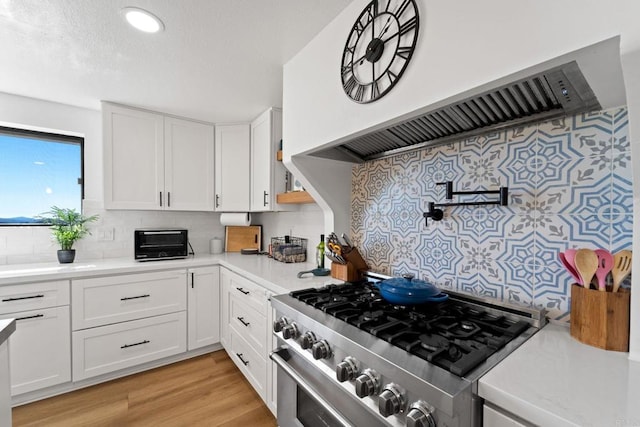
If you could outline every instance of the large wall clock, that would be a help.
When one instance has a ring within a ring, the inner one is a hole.
[[[347,39],[342,57],[341,75],[344,92],[354,101],[360,103],[367,103],[375,101],[388,93],[400,79],[408,64],[416,47],[419,27],[419,13],[414,0],[373,0],[365,8],[355,22]]]

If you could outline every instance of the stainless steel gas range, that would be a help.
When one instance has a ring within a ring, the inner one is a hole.
[[[482,426],[483,401],[477,394],[477,380],[545,324],[544,311],[505,304],[487,299],[450,292],[448,301],[411,306],[397,306],[384,301],[370,277],[368,281],[297,291],[274,297],[271,302],[277,313],[274,330],[279,345],[270,356],[278,366],[278,423],[280,427],[301,426],[378,426],[445,427]]]

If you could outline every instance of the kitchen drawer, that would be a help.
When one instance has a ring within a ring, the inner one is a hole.
[[[232,293],[229,299],[229,323],[234,330],[240,335],[261,355],[266,355],[266,347],[268,332],[268,327],[265,316],[256,311],[254,306],[247,304],[242,295],[238,296]]]
[[[145,273],[107,277],[72,280],[72,330],[77,330],[170,313],[186,310],[186,269],[166,272]]]
[[[531,424],[525,424],[494,408],[485,404],[483,408],[483,426],[500,427],[524,427],[531,426]]]
[[[186,312],[180,312],[138,320],[73,332],[72,345],[73,353],[73,382],[181,353],[186,352]]]
[[[265,289],[259,285],[231,271],[229,273],[229,288],[231,295],[235,295],[247,304],[253,306],[256,311],[266,317],[268,303]]]
[[[71,360],[69,318],[69,306],[63,306],[16,313],[9,315],[1,315],[0,319],[11,318],[16,318],[16,331],[9,337],[11,394],[16,395],[71,381]]]
[[[14,285],[0,286],[0,314],[11,313],[22,311],[69,305],[69,280],[61,280],[59,281],[52,281]]]
[[[234,331],[231,331],[230,335],[231,343],[230,350],[228,350],[230,357],[242,372],[263,400],[266,400],[266,389],[267,367],[266,359],[261,356],[254,350],[250,344]]]

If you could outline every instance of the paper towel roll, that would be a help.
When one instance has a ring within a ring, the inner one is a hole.
[[[251,225],[251,213],[222,213],[220,216],[220,221],[221,225],[226,226],[247,226]]]

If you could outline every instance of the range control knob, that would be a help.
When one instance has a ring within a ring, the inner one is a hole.
[[[357,361],[356,359],[348,355],[345,359],[336,366],[336,377],[339,382],[343,382],[353,380],[358,372]]]
[[[315,335],[312,331],[307,331],[302,335],[301,342],[300,346],[301,345],[302,349],[310,349],[317,340]]]
[[[313,357],[317,360],[321,359],[325,359],[329,358],[331,354],[331,350],[329,344],[326,340],[321,340],[314,343],[311,348]]]
[[[355,392],[358,397],[362,398],[376,394],[379,389],[380,385],[380,377],[374,370],[370,369],[366,369],[355,379]]]
[[[434,409],[424,401],[417,401],[411,405],[407,414],[406,421],[406,427],[437,427],[436,422],[433,413]]]
[[[404,410],[406,404],[404,394],[397,385],[391,383],[391,384],[386,385],[378,397],[378,408],[381,415],[385,417],[399,413]]]
[[[282,327],[282,334],[284,339],[289,339],[293,338],[294,339],[298,337],[299,335],[299,331],[297,326],[295,322],[293,322],[289,324]]]
[[[276,333],[282,331],[282,330],[289,322],[287,318],[285,317],[280,317],[278,320],[274,321],[273,325],[273,329]]]

